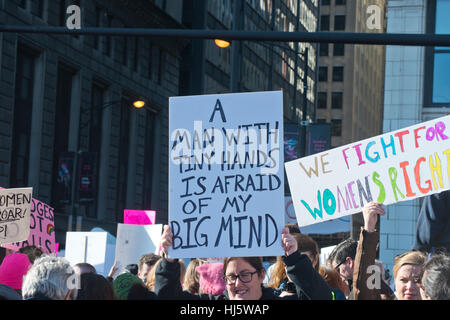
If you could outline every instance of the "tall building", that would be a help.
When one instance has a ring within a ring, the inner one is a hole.
[[[448,90],[450,61],[450,51],[448,47],[399,46],[386,46],[386,67],[383,132],[389,132],[446,115],[450,112],[450,91]],[[448,21],[448,15],[450,11],[450,2],[445,0],[403,0],[399,1],[388,1],[387,14],[387,33],[441,34],[450,34],[450,25]],[[416,231],[417,218],[421,204],[422,199],[415,199],[388,206],[387,215],[381,218],[380,233],[380,259],[386,264],[388,269],[392,270],[395,256],[412,248]]]
[[[359,45],[322,43],[319,50],[317,117],[317,123],[331,123],[331,130],[332,134],[331,143],[332,148],[344,145],[378,135],[382,133],[384,80],[385,64],[385,47],[377,45]],[[384,33],[386,29],[385,24],[385,0],[321,0],[320,17],[320,31],[331,32]],[[350,235],[357,239],[363,222],[361,214],[351,215],[352,225]]]
[[[66,232],[77,222],[82,231],[89,231],[94,227],[101,227],[115,235],[118,222],[123,222],[123,209],[152,209],[157,211],[157,221],[167,221],[168,157],[168,97],[178,95],[180,55],[185,42],[167,39],[161,40],[135,37],[0,33],[0,186],[8,188],[17,187],[33,187],[33,197],[55,207],[56,242],[64,244]],[[65,0],[51,1],[9,0],[0,2],[0,20],[3,25],[65,26],[72,13],[66,11],[71,4],[80,7],[80,27],[181,28],[182,1],[100,0]],[[148,108],[137,110],[130,105],[137,99],[146,100]],[[78,171],[74,163],[80,164]]]
[[[180,93],[185,95],[196,94],[223,93],[230,92],[231,78],[235,79],[236,91],[283,90],[285,120],[300,123],[304,95],[305,48],[308,48],[308,67],[306,79],[308,115],[311,119],[314,110],[316,86],[316,44],[306,43],[274,43],[257,41],[233,41],[229,48],[219,48],[213,40],[193,40],[185,50],[181,67]],[[189,0],[183,2],[183,24],[192,29],[263,31],[290,31],[317,32],[318,0],[289,1],[285,0],[269,0],[257,1],[251,0],[219,1]],[[233,50],[235,50],[236,57],[233,61]]]

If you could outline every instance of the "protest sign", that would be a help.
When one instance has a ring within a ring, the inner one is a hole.
[[[30,207],[30,214],[28,222],[30,231],[28,237],[23,242],[15,241],[12,243],[2,245],[2,246],[16,251],[23,247],[30,245],[33,245],[41,248],[44,253],[53,253],[57,252],[55,248],[55,236],[54,213],[54,209],[48,205],[32,197]]]
[[[283,144],[283,100],[281,91],[246,93],[178,97],[170,98],[169,105],[170,158],[169,163],[169,223],[173,233],[173,245],[169,250],[169,257],[179,258],[243,256],[274,256],[282,254],[281,241],[281,231],[284,226],[283,207],[284,203]]]
[[[329,220],[306,226],[300,227],[301,233],[306,234],[330,234],[342,232],[349,232],[350,230],[351,221],[350,217],[346,216],[340,218]],[[285,196],[285,220],[286,224],[297,224],[297,221],[293,204],[293,199],[289,196]]]
[[[131,210],[125,209],[124,212],[124,224],[128,224],[145,225],[153,224],[155,223],[156,211],[150,210]]]
[[[0,189],[0,244],[6,244],[14,242],[26,240],[28,238],[30,231],[30,209],[32,198],[32,188],[16,188],[12,189]]]
[[[116,247],[108,245],[107,240],[107,232],[66,232],[66,241],[65,258],[69,261],[72,266],[79,263],[88,263],[95,267],[97,273],[102,275],[107,276],[114,262],[115,248]]]
[[[297,219],[299,226],[305,226],[332,219],[360,212],[365,204],[373,200],[388,205],[396,202],[409,200],[450,189],[450,129],[450,116],[447,116],[350,144],[311,156],[295,160],[285,164],[286,171]]]
[[[129,264],[138,264],[140,257],[144,254],[149,254],[151,253],[158,254],[162,230],[162,224],[144,225],[123,224],[119,223],[117,231],[116,250],[116,258],[118,270],[117,274],[125,270],[125,267]]]

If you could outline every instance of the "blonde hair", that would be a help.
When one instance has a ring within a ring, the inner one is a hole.
[[[196,259],[192,259],[188,265],[184,279],[183,285],[183,289],[188,291],[192,293],[198,293],[199,291],[199,275],[196,271],[196,267],[201,265],[205,263],[206,262],[202,259],[194,258]]]
[[[396,257],[395,258],[395,263],[393,268],[393,272],[394,278],[395,279],[400,268],[405,265],[417,265],[421,267],[422,268],[427,259],[426,255],[422,252],[418,251],[408,251]]]

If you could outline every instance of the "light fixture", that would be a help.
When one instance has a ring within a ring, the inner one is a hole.
[[[230,42],[224,40],[218,39],[216,39],[214,40],[216,45],[221,48],[225,48],[229,46],[230,46]]]
[[[146,103],[144,102],[146,101],[141,100],[137,100],[133,102],[133,105],[134,107],[139,109],[144,107]]]

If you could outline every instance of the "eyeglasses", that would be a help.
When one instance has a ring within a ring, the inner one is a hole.
[[[225,275],[224,278],[224,279],[227,283],[228,284],[234,284],[239,277],[240,282],[247,283],[251,282],[253,274],[258,273],[258,271],[253,271],[255,272],[242,272],[239,274],[238,275],[234,274]]]
[[[344,260],[340,262],[340,263],[336,265],[335,270],[339,271],[339,267],[344,263],[346,262],[346,259],[344,259]]]

